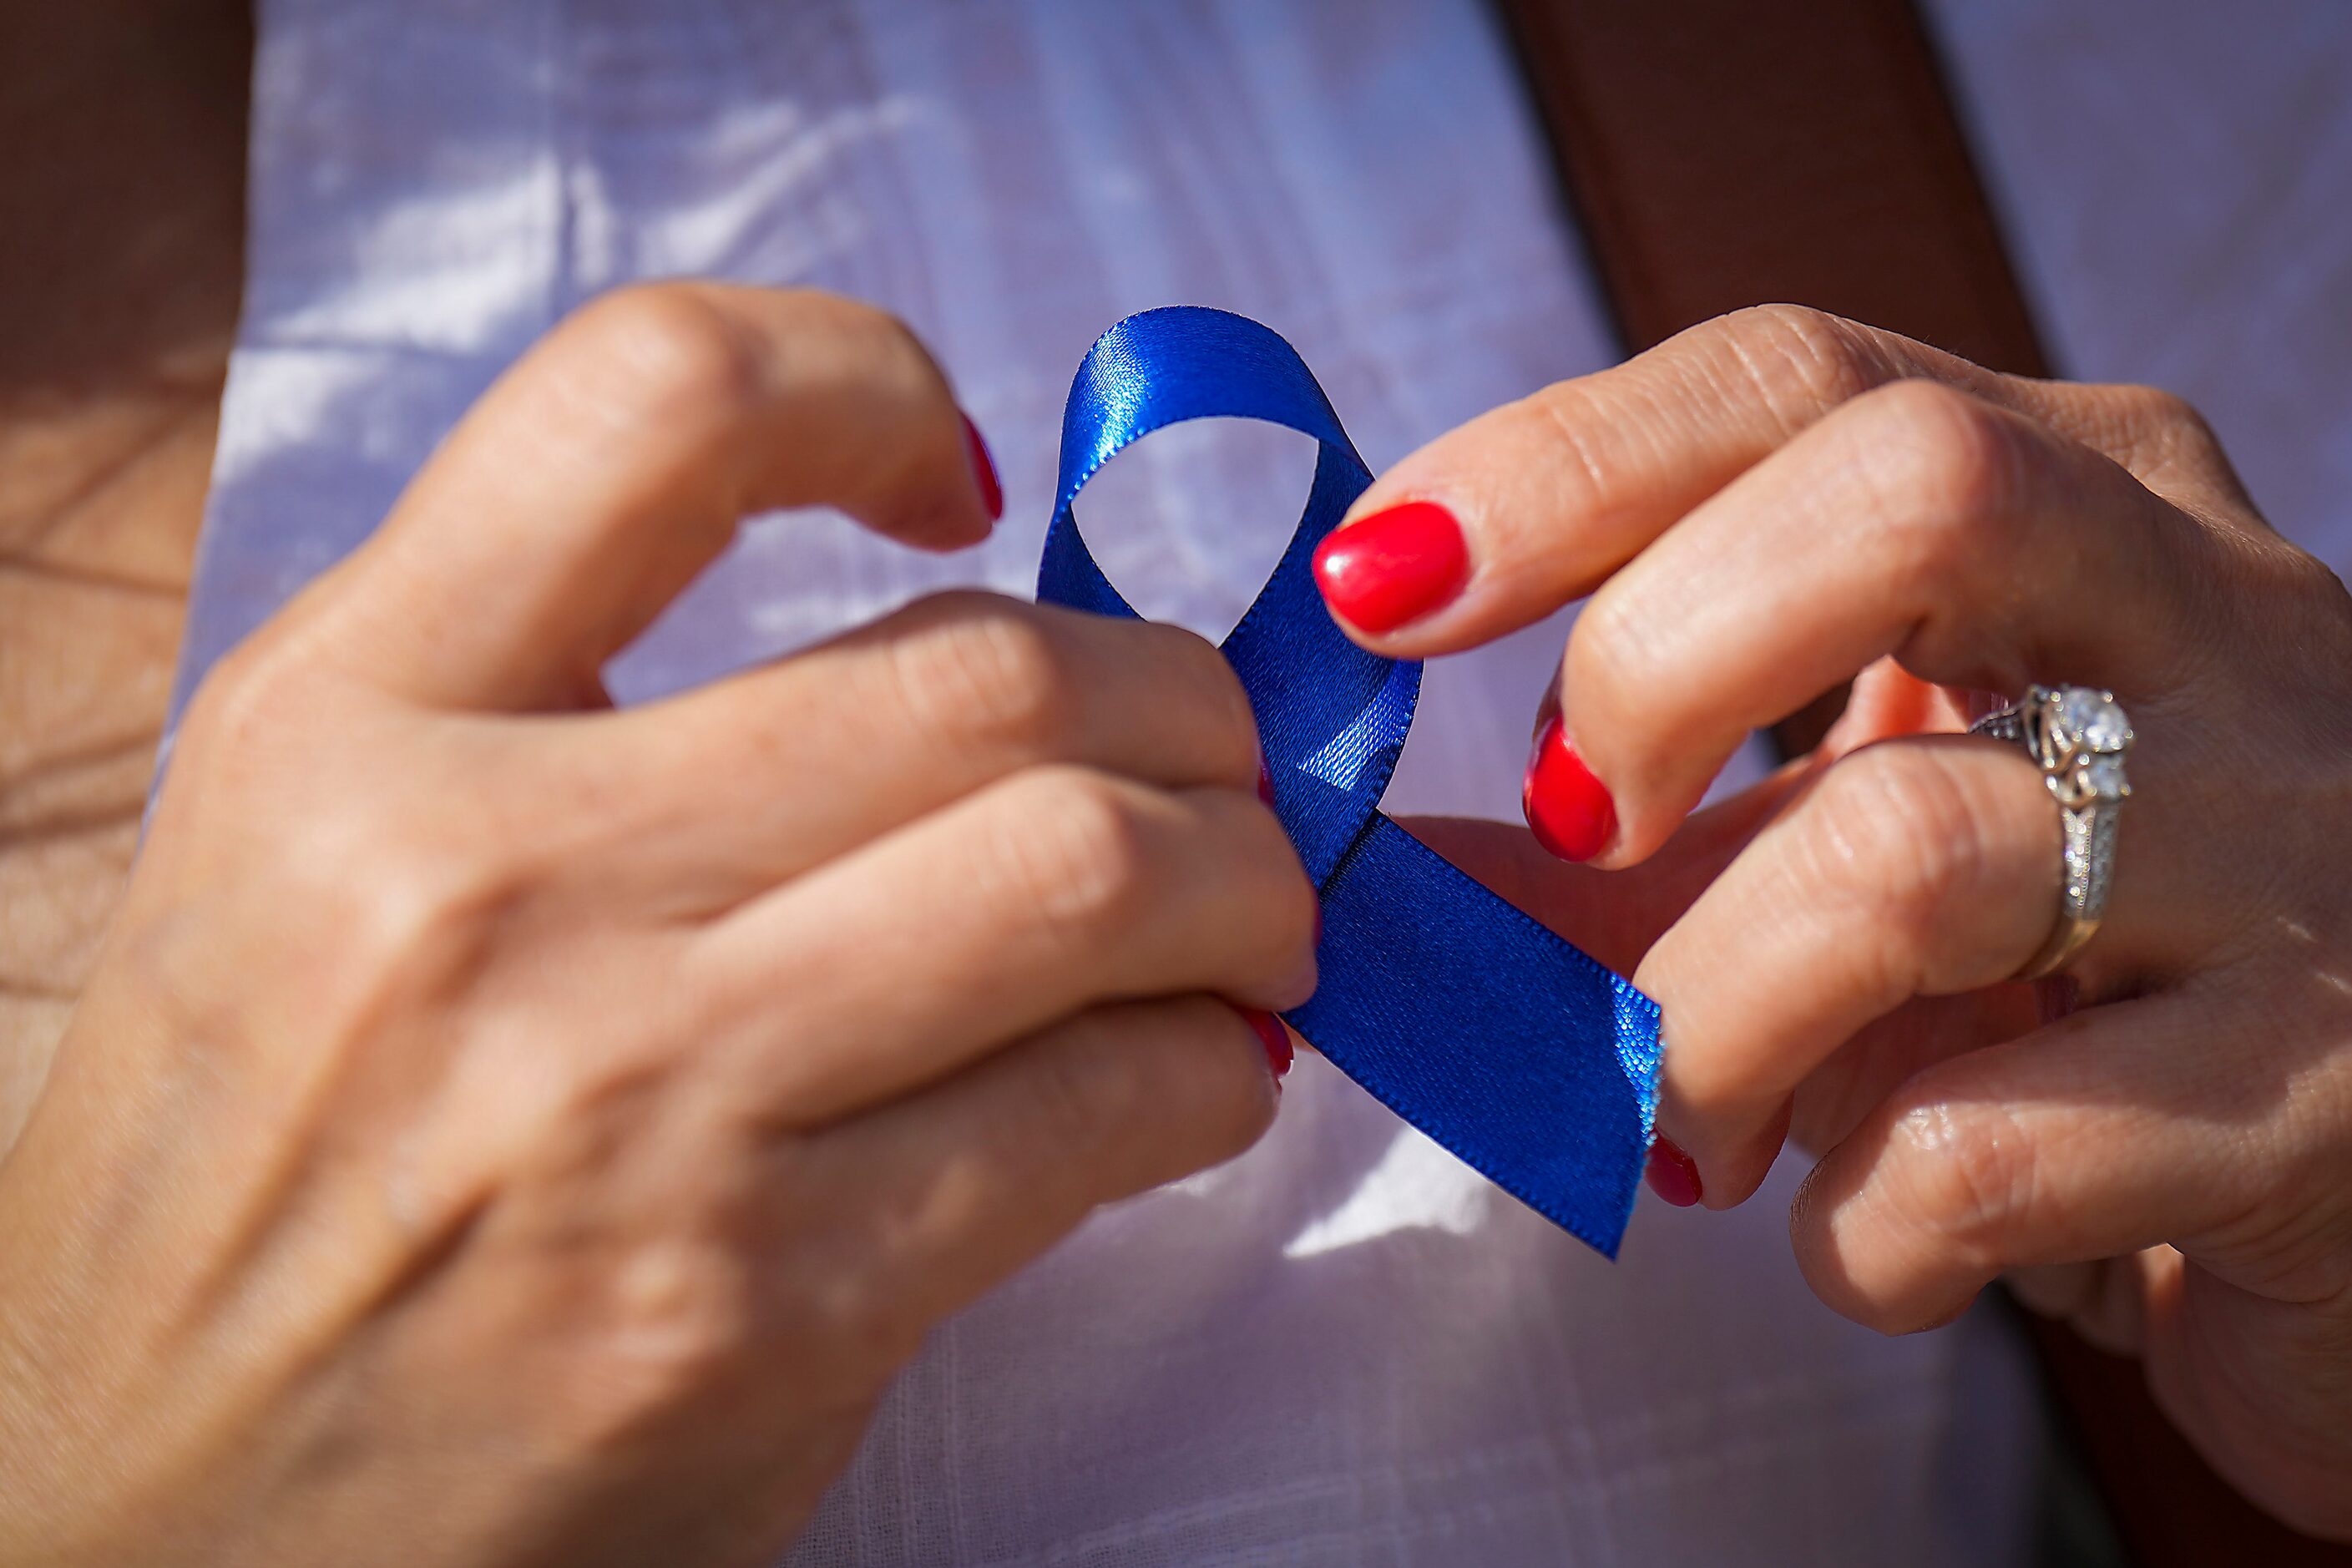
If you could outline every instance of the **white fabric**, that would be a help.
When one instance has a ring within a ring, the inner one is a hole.
[[[950,581],[1027,592],[1043,529],[1066,378],[1097,330],[1132,309],[1191,300],[1258,315],[1297,342],[1376,468],[1462,417],[1612,357],[1500,46],[1475,0],[271,0],[257,68],[249,300],[234,365],[183,682],[379,519],[400,484],[490,377],[571,304],[628,279],[687,271],[837,289],[896,309],[933,345],[997,450],[1011,510],[991,545],[946,562],[897,552],[818,516],[762,521],[614,674],[624,696],[654,693],[794,644]],[[2039,1438],[2016,1349],[1990,1323],[1890,1342],[1843,1324],[1803,1290],[1784,1237],[1790,1163],[1755,1204],[1726,1216],[1643,1207],[1613,1268],[1492,1190],[1309,1058],[1265,1144],[1232,1166],[1119,1207],[932,1339],[795,1560],[865,1563],[1979,1563],[2020,1561]],[[2352,384],[2344,315],[2282,320],[2280,301],[2341,297],[2352,245],[2319,172],[2345,166],[2351,35],[2307,17],[2287,43],[2175,0],[2153,9],[2230,33],[2226,58],[2141,25],[2151,7],[2099,7],[1954,0],[1942,17],[2025,239],[2028,271],[2074,368],[2169,378],[2205,400],[2250,459],[2255,489],[2320,510],[2344,494]],[[1154,438],[1090,492],[1089,538],[1145,609],[1220,630],[1262,579],[1304,489],[1304,454],[1263,434],[1180,431]],[[1558,625],[1435,668],[1391,805],[1510,816],[1531,708],[1559,643]],[[2184,169],[2117,145],[2138,137],[2193,154]],[[2170,95],[2196,72],[2200,120]]]

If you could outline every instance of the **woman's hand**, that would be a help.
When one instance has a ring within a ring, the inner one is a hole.
[[[1405,459],[1368,491],[1318,559],[1328,599],[1369,647],[1415,658],[1481,644],[1587,594],[1528,777],[1529,821],[1554,852],[1614,874],[1535,877],[1522,857],[1501,884],[1634,972],[1664,1013],[1664,1136],[1654,1175],[1717,1208],[1749,1196],[1790,1132],[1822,1154],[1790,1220],[1805,1275],[1829,1305],[1889,1332],[1942,1323],[2004,1271],[2027,1300],[2144,1358],[2157,1396],[2209,1458],[2251,1496],[2305,1529],[2352,1537],[2352,600],[2334,575],[2262,521],[2197,415],[2160,392],[2005,378],[1853,322],[1776,306],[1711,322],[1607,373],[1556,386],[1470,423]],[[2017,694],[2031,681],[2112,688],[2137,729],[2111,907],[2070,971],[2084,1008],[2042,1027],[2019,973],[2053,927],[2061,868],[2060,816],[2034,765],[2016,748],[1958,734],[1985,691]],[[1816,756],[1677,831],[1741,741],[1854,677],[1850,710]],[[1499,864],[1474,830],[1438,826],[1431,838],[1484,870]]]
[[[611,710],[597,674],[758,509],[830,501],[901,541],[942,548],[982,537],[989,506],[942,377],[901,327],[824,297],[672,285],[618,295],[576,316],[493,390],[423,472],[377,536],[225,662],[193,705],[123,909],[30,1125],[0,1170],[0,1559],[48,1563],[761,1563],[791,1538],[928,1326],[1055,1241],[1097,1205],[1233,1156],[1258,1136],[1276,1103],[1262,1015],[1311,993],[1315,897],[1255,786],[1260,761],[1246,698],[1217,653],[1191,635],[966,595],[933,599],[825,646],[640,710]]]

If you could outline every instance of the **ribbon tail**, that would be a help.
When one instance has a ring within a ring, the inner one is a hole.
[[[1452,866],[1385,816],[1375,816],[1322,887],[1325,926],[1318,994],[1286,1018],[1348,1075],[1406,1121],[1539,1212],[1613,1259],[1631,1215],[1654,1122],[1660,1056],[1658,1008],[1630,984]]]

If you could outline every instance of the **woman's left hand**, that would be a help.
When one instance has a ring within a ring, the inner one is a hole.
[[[2263,521],[2203,421],[2165,393],[2001,377],[1896,336],[1790,307],[1765,307],[1701,326],[1612,371],[1551,387],[1448,434],[1384,475],[1318,554],[1318,574],[1340,621],[1376,651],[1421,658],[1484,643],[1586,595],[1529,772],[1529,821],[1551,850],[1604,871],[1558,870],[1532,900],[1581,940],[1622,912],[1640,938],[1610,952],[1664,1008],[1664,1067],[1663,1184],[1719,1209],[1751,1194],[1790,1134],[1823,1153],[1794,1207],[1791,1234],[1808,1280],[1833,1309],[1888,1332],[1949,1321],[1996,1275],[2099,1342],[2142,1354],[2158,1400],[2216,1466],[2257,1501],[2305,1530],[2352,1539],[2352,599],[2335,575]],[[2018,694],[2031,682],[2111,689],[2137,732],[2105,923],[2068,967],[2081,1006],[2039,1028],[2034,988],[2011,982],[2051,933],[2062,877],[2061,812],[2021,749],[1958,732],[1988,692]],[[1677,833],[1744,739],[1853,677],[1849,710],[1815,755]]]

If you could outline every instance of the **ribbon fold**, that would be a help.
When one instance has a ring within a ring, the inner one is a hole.
[[[1274,785],[1275,807],[1323,902],[1319,989],[1285,1017],[1319,1051],[1405,1121],[1602,1254],[1614,1258],[1633,1206],[1653,1130],[1660,1054],[1657,1006],[1631,985],[1428,849],[1377,809],[1412,723],[1422,668],[1370,654],[1349,641],[1327,612],[1311,575],[1311,553],[1371,479],[1321,389],[1292,347],[1274,331],[1244,317],[1200,307],[1171,307],[1130,316],[1105,332],[1081,363],[1066,405],[1056,500],[1040,568],[1040,601],[1135,618],[1086,548],[1072,510],[1079,490],[1123,447],[1172,423],[1210,416],[1256,418],[1301,432],[1320,445],[1306,510],[1273,575],[1222,647],[1252,700]]]

